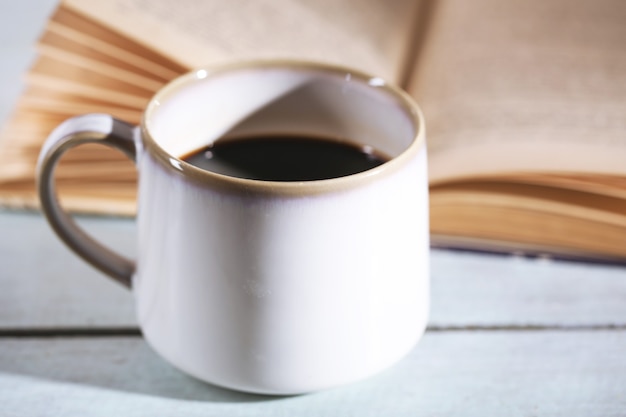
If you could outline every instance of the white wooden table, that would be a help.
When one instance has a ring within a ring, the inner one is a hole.
[[[428,332],[414,351],[396,367],[362,382],[316,394],[275,398],[236,393],[199,382],[175,370],[149,349],[136,327],[131,294],[78,260],[55,238],[40,214],[0,210],[0,416],[162,416],[543,416],[626,416],[626,267],[434,250],[432,254],[432,312]],[[32,56],[32,44],[55,0],[7,1],[0,2],[0,118],[5,119],[20,89],[17,80]],[[134,221],[108,218],[80,218],[87,229],[119,250],[134,253]]]

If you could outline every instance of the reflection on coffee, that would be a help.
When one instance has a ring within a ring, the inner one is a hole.
[[[307,136],[289,136],[273,135],[271,136],[257,136],[217,141],[209,146],[194,151],[182,157],[184,161],[202,169],[234,177],[270,181],[309,181],[335,178],[355,174],[377,167],[389,159],[369,147],[364,147],[346,142]]]

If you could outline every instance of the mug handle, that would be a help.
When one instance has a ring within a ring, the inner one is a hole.
[[[63,154],[70,149],[81,144],[96,143],[115,148],[121,151],[135,163],[141,144],[138,131],[136,127],[106,114],[89,114],[71,118],[59,125],[48,137],[41,150],[37,165],[37,187],[42,210],[51,226],[60,238],[77,254],[92,265],[126,287],[130,288],[132,276],[135,270],[135,263],[105,247],[86,234],[62,208],[58,199],[54,179],[54,173],[58,162]]]

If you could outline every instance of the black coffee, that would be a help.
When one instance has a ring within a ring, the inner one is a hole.
[[[387,159],[369,149],[347,143],[314,137],[300,136],[258,136],[217,141],[212,145],[195,151],[181,158],[187,162],[205,170],[236,177],[270,181],[307,181],[329,179],[350,175],[371,169],[384,163]]]

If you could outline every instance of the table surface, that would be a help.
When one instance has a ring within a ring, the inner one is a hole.
[[[440,250],[432,250],[432,311],[427,334],[407,358],[386,372],[358,383],[318,393],[292,397],[266,397],[233,392],[205,384],[179,372],[158,357],[144,342],[136,325],[131,294],[79,260],[57,240],[39,213],[0,210],[0,415],[62,415],[315,416],[491,416],[626,416],[626,271],[625,267]],[[34,55],[33,43],[55,4],[54,0],[0,2],[0,120],[6,119],[20,90],[19,78]],[[87,230],[121,252],[134,253],[135,222],[128,219],[84,217],[78,220]]]

